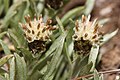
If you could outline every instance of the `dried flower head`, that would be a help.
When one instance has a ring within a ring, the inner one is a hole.
[[[41,15],[37,20],[36,16],[34,16],[34,20],[32,22],[30,16],[28,15],[29,16],[25,16],[25,19],[26,23],[20,23],[21,27],[22,27],[26,38],[29,44],[30,48],[31,50],[31,48],[35,50],[37,49],[38,50],[46,48],[45,47],[45,43],[46,41],[50,41],[50,35],[52,34],[52,30],[55,30],[56,28],[56,26],[52,26],[50,25],[52,22],[49,18],[46,23],[43,22],[42,17]]]
[[[83,14],[82,19],[83,20],[79,21],[77,20],[75,25],[76,25],[74,29],[75,33],[73,36],[74,43],[74,47],[75,51],[79,51],[79,53],[88,53],[93,45],[98,44],[99,44],[101,37],[100,32],[99,34],[98,28],[101,27],[96,21],[96,18],[93,22],[89,21],[90,19],[90,14],[87,19]]]
[[[21,24],[20,22],[20,24],[24,31],[26,38],[29,43],[35,41],[33,40],[38,40],[45,41],[50,40],[50,35],[52,34],[52,30],[56,29],[56,26],[52,26],[50,25],[52,21],[51,20],[47,20],[47,22],[45,23],[43,22],[42,17],[41,15],[38,19],[37,21],[36,16],[32,22],[29,15],[27,16],[25,16],[26,23],[25,24]]]
[[[97,44],[95,43],[99,42],[99,40],[101,37],[100,32],[98,30],[99,26],[100,27],[102,26],[100,25],[96,22],[96,18],[93,22],[88,21],[90,20],[90,14],[87,19],[83,14],[82,19],[83,20],[79,21],[77,19],[76,24],[76,25],[74,29],[75,33],[73,36],[73,39],[76,41],[82,40],[81,39],[90,41],[92,45]]]

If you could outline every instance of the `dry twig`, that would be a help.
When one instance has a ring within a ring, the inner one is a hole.
[[[100,72],[97,73],[102,74],[106,74],[110,73],[114,74],[115,73],[119,73],[120,71],[120,69],[114,69],[116,70],[111,70]],[[89,75],[85,75],[75,78],[71,79],[73,80],[79,80],[83,78],[88,78],[94,76],[94,74],[87,74]]]

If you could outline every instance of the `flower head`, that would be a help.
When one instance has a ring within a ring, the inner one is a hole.
[[[29,14],[28,16],[25,16],[26,23],[24,24],[25,23],[21,24],[20,22],[20,24],[24,31],[25,35],[26,38],[29,43],[34,41],[37,40],[46,41],[50,40],[50,35],[52,34],[52,30],[56,29],[56,26],[52,26],[50,25],[52,21],[51,20],[47,20],[47,22],[45,23],[43,22],[42,17],[41,15],[38,19],[36,18],[35,16],[33,21],[31,21]]]
[[[74,29],[75,33],[73,36],[73,39],[76,41],[78,41],[82,39],[86,41],[89,40],[87,41],[91,41],[89,42],[93,45],[98,43],[100,38],[101,38],[101,36],[98,30],[99,26],[100,27],[102,26],[100,25],[96,22],[96,18],[93,22],[89,21],[90,19],[90,14],[87,19],[83,14],[82,19],[83,20],[79,21],[77,19],[76,24],[76,25]]]
[[[29,16],[25,16],[25,19],[26,23],[20,23],[20,24],[23,29],[25,36],[26,40],[27,38],[29,49],[34,53],[38,53],[36,52],[42,53],[46,51],[46,46],[47,48],[46,43],[48,41],[50,41],[50,36],[52,33],[52,31],[56,29],[56,26],[52,26],[50,25],[52,21],[49,19],[48,19],[46,23],[43,22],[42,17],[41,15],[37,20],[36,16],[34,16],[34,20],[32,22],[30,16],[28,15]]]
[[[74,44],[74,49],[77,53],[81,54],[79,53],[85,54],[89,53],[91,49],[92,46],[96,44],[99,44],[100,42],[101,37],[102,37],[99,32],[98,29],[100,27],[102,27],[96,22],[96,18],[93,22],[89,21],[90,20],[90,16],[89,15],[87,19],[83,14],[82,19],[83,20],[79,21],[77,20],[75,25],[76,25],[74,29],[75,32],[73,36]]]

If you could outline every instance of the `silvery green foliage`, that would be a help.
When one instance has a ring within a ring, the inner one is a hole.
[[[103,80],[103,75],[98,75],[98,73],[95,69],[96,58],[97,59],[100,46],[102,45],[116,34],[118,30],[115,31],[109,34],[104,35],[102,41],[102,42],[104,42],[99,45],[92,45],[90,52],[90,54],[84,55],[81,54],[79,55],[74,52],[74,41],[72,37],[74,35],[74,31],[73,29],[75,26],[76,17],[80,19],[81,14],[84,14],[89,15],[92,10],[94,3],[95,0],[87,0],[86,5],[84,6],[79,6],[69,11],[60,19],[57,16],[62,8],[64,7],[60,7],[60,9],[55,10],[51,8],[45,7],[44,2],[44,0],[11,0],[14,3],[10,3],[10,0],[4,0],[0,0],[0,16],[4,13],[4,17],[3,15],[0,19],[0,44],[5,56],[3,56],[0,60],[0,80],[68,80],[81,77],[82,76],[87,75],[92,73],[93,75],[92,77],[88,78],[83,78],[83,80]],[[41,14],[43,14],[43,21],[45,22],[50,18],[54,20],[56,24],[55,25],[59,27],[57,30],[53,31],[52,35],[48,37],[51,39],[51,43],[46,43],[50,45],[49,46],[43,54],[39,54],[39,50],[38,53],[34,54],[29,50],[28,43],[29,43],[26,39],[24,35],[24,31],[22,29],[19,24],[19,22],[24,23],[25,23],[25,19],[23,18],[28,14],[30,14],[32,21],[34,18],[34,14],[36,14],[37,18]],[[11,42],[14,47],[13,51],[10,48],[9,44],[5,43],[3,39],[3,37],[7,37]],[[69,1],[67,0],[63,0],[63,2],[67,3]]]

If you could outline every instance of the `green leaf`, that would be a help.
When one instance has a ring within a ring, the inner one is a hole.
[[[116,35],[119,29],[116,29],[116,30],[109,34],[104,35],[102,41],[101,45],[100,43],[101,46],[109,40]]]
[[[0,33],[0,40],[6,33],[7,35],[7,32],[4,32]]]
[[[70,27],[69,25],[70,29],[68,31],[68,35],[66,37],[66,44],[67,50],[69,55],[71,56],[71,55],[73,51],[74,46],[73,48],[74,45],[72,37],[74,33],[73,28],[73,26],[76,26],[72,24],[71,25]]]
[[[7,80],[9,80],[9,75],[10,74],[6,73],[4,75],[6,79]]]
[[[73,72],[73,68],[71,58],[70,59],[71,56],[68,51],[67,45],[66,41],[64,44],[63,51],[65,50],[65,52],[64,53],[67,60],[68,62],[69,70],[68,74],[70,80]]]
[[[79,76],[80,75],[78,75],[83,67],[88,64],[88,60],[89,56],[87,55],[83,57],[81,58],[82,57],[78,57],[74,66],[74,70],[73,75],[75,78]]]
[[[5,77],[0,74],[0,80],[7,80]]]
[[[9,32],[10,38],[11,38],[14,45],[16,48],[19,44],[19,41],[15,35],[15,33],[14,35],[11,29],[8,29],[8,34]]]
[[[73,25],[71,26],[70,27],[68,31],[68,33],[66,37],[66,41],[64,45],[65,52],[65,56],[66,56],[69,62],[69,64],[72,64],[70,57],[73,51],[73,46],[74,46],[73,42],[72,37],[74,31],[73,30]]]
[[[105,19],[101,19],[97,22],[101,25],[104,25],[105,24],[109,21],[111,20],[108,18],[103,18]]]
[[[27,72],[26,65],[24,59],[17,54],[15,52],[14,56],[15,54],[15,58],[16,70],[16,80],[26,80],[27,78],[27,74],[26,70]]]
[[[60,77],[60,80],[67,80],[67,73],[68,73],[66,69],[62,74],[64,75]]]
[[[27,48],[27,43],[25,39],[23,33],[24,35],[22,28],[21,29],[20,24],[19,26],[17,21],[16,23],[13,21],[11,21],[11,26],[15,27],[11,29],[12,33],[16,36],[17,39],[15,39],[17,43],[18,42],[17,44],[19,45],[16,47],[22,48],[20,47],[25,48]]]
[[[62,23],[65,24],[68,22],[69,18],[71,18],[75,16],[77,14],[82,12],[84,8],[85,7],[80,7],[82,6],[75,8],[71,10],[64,15],[61,20]]]
[[[0,74],[5,73],[7,73],[7,71],[1,68],[0,69]]]
[[[0,16],[2,14],[4,9],[4,5],[2,4],[0,4]],[[1,0],[1,1],[2,1],[3,0]]]
[[[59,60],[56,70],[55,76],[55,80],[59,80],[61,76],[62,71],[65,66],[65,63],[63,61],[63,56],[61,56],[61,58]]]
[[[15,10],[17,10],[17,14],[10,20],[13,21],[18,24],[18,22],[22,20],[24,18],[24,14],[29,5],[28,4],[26,1],[25,2],[21,2],[23,3]],[[12,25],[11,27],[13,27]],[[16,25],[15,27],[17,27]],[[11,24],[11,23],[10,22],[10,24]]]
[[[38,16],[37,11],[37,9],[36,4],[34,0],[29,0],[30,4],[30,7],[34,15],[36,13]]]
[[[11,54],[9,55],[7,55],[1,58],[0,61],[0,66],[4,65],[12,56],[13,58],[13,55]]]
[[[10,4],[9,0],[4,0],[5,12],[7,12],[9,7],[9,2]]]
[[[9,24],[9,20],[18,12],[15,11],[13,12],[10,14],[9,15],[7,11],[7,15],[5,16],[3,22],[2,20],[2,25],[0,26],[4,29],[7,28]]]
[[[46,1],[42,0],[39,0],[39,2],[37,6],[38,14],[41,14],[44,8],[44,4],[42,4]]]
[[[95,2],[95,0],[87,0],[85,6],[84,14],[87,15],[89,15],[93,9]]]
[[[88,63],[92,62],[93,64],[92,68],[91,69],[92,72],[94,70],[96,61],[98,56],[99,50],[99,45],[94,45],[96,46],[92,46],[89,57]]]
[[[28,50],[24,48],[18,48],[22,53],[26,61],[29,62],[30,65],[33,60],[34,59],[31,52]]]
[[[104,80],[103,75],[102,73],[99,78],[99,80]]]
[[[86,75],[90,73],[91,67],[92,69],[93,63],[91,61],[90,63],[86,65],[82,68],[81,69],[79,75],[80,76]]]
[[[10,38],[11,38],[13,43],[16,48],[26,48],[27,46],[26,40],[25,39],[23,35],[23,33],[20,27],[14,27],[14,31],[13,29],[9,29],[8,32],[10,36]],[[16,26],[18,26],[17,24]],[[14,24],[14,26],[15,26],[15,25]]]
[[[64,31],[65,33],[63,25],[61,21],[58,17],[56,17],[57,23],[58,21],[59,28],[62,34]]]
[[[81,79],[83,80],[87,80],[89,79],[83,78]]]
[[[1,27],[5,29],[6,28],[8,27],[9,23],[13,16],[17,13],[17,8],[26,0],[20,0],[22,1],[17,1],[11,6],[7,12],[6,16],[5,16],[3,21]]]
[[[99,74],[95,69],[94,71],[94,80],[100,80],[99,78]]]
[[[11,54],[11,53],[7,45],[0,39],[0,43],[6,55],[7,54]]]
[[[67,33],[65,34],[61,34],[53,43],[45,54],[46,55],[43,55],[39,61],[38,60],[37,64],[35,64],[29,72],[29,75],[31,75],[35,72],[37,71],[35,70],[42,69],[44,67],[49,59],[49,56],[53,54],[52,52],[55,51],[56,48],[60,45],[61,41],[61,39],[64,39],[66,37]]]
[[[73,31],[73,27],[70,26],[70,28],[68,32],[68,35],[66,37],[66,42],[64,44],[63,51],[64,55],[62,56],[65,56],[67,60],[68,64],[67,67],[68,65],[68,71],[65,77],[69,80],[70,79],[71,79],[73,72],[73,66],[72,62],[71,57],[73,50],[73,44],[72,37]]]
[[[29,76],[27,80],[37,80],[43,76],[38,70],[33,74],[34,75]]]
[[[62,39],[61,37],[60,44],[57,45],[59,45],[56,50],[53,54],[54,54],[50,63],[47,68],[47,72],[46,70],[45,75],[44,78],[43,76],[44,80],[49,80],[49,78],[52,74],[53,72],[56,68],[57,62],[59,61],[59,57],[60,57],[62,51],[65,38],[64,36]],[[64,33],[64,35],[65,35],[65,34]]]
[[[15,72],[15,58],[13,57],[10,62],[10,74],[9,72],[10,79],[8,80],[15,80],[16,73]]]

